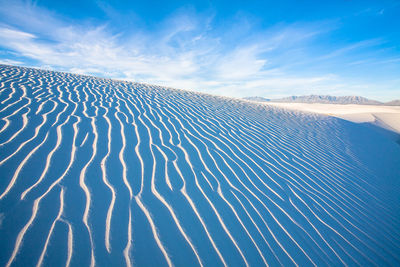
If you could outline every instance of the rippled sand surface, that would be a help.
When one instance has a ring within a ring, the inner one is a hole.
[[[400,147],[384,137],[359,125],[332,117],[301,113],[249,102],[153,86],[48,71],[0,65],[0,266],[175,266],[348,265],[400,265]]]

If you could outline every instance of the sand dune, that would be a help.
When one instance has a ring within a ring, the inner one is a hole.
[[[292,103],[274,103],[270,102],[265,104],[269,105],[291,109],[328,115],[359,123],[368,122],[395,132],[400,133],[400,106],[365,105],[361,105],[349,104],[345,105],[337,104],[324,104]]]
[[[203,266],[390,265],[400,265],[400,147],[377,131],[335,117],[357,122],[368,122],[400,132],[399,107],[312,104],[258,103],[141,84],[41,70],[0,65],[0,232],[1,266],[25,266],[35,263],[39,266]]]

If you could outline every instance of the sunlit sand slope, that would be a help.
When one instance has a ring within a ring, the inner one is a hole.
[[[174,265],[178,266],[343,265],[400,265],[400,146],[366,127],[331,117],[292,112],[249,102],[146,85],[83,76],[2,65],[0,69],[0,266],[155,266]]]

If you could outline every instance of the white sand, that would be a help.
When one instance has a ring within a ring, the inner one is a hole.
[[[272,103],[270,102],[265,104],[279,107],[297,110],[328,115],[336,117],[358,123],[368,122],[387,129],[400,133],[400,106],[389,106],[367,105],[362,105],[350,104],[346,105],[338,104],[321,104],[313,103],[315,104],[301,103]]]

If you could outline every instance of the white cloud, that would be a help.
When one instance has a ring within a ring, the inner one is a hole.
[[[35,37],[35,35],[25,32],[8,28],[0,28],[0,38],[4,38],[5,40],[16,41],[25,41],[36,38]]]
[[[361,89],[357,89],[338,75],[316,71],[306,72],[308,67],[317,62],[321,64],[358,49],[379,44],[380,40],[365,41],[338,48],[332,52],[314,55],[315,51],[310,47],[314,39],[332,29],[333,25],[304,24],[278,25],[265,30],[253,31],[251,22],[245,21],[242,27],[234,28],[241,23],[237,21],[223,27],[213,26],[213,14],[206,16],[187,10],[181,10],[160,24],[158,28],[150,32],[142,30],[132,30],[128,32],[114,32],[106,24],[100,25],[92,25],[88,23],[66,22],[47,10],[38,7],[33,4],[25,4],[15,0],[10,5],[0,4],[0,14],[13,23],[0,24],[1,46],[8,51],[12,51],[21,56],[38,61],[37,66],[45,65],[55,69],[77,73],[100,75],[108,77],[138,81],[237,97],[256,95],[265,96],[295,94],[302,94],[306,92],[325,92],[329,93],[342,92],[348,86],[347,94],[360,94]],[[363,58],[353,61],[363,65]]]
[[[5,58],[7,59],[0,59],[0,64],[11,65],[24,65],[24,63],[23,62],[9,59]]]

